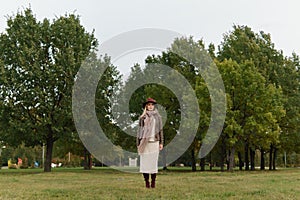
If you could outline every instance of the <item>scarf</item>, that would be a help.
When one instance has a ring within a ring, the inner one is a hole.
[[[143,153],[143,152],[148,141],[151,136],[151,134],[154,128],[154,133],[156,134],[160,132],[162,128],[162,122],[160,114],[155,110],[152,111],[146,111],[146,113],[144,117],[140,118],[139,136],[140,142],[138,148],[138,153]]]

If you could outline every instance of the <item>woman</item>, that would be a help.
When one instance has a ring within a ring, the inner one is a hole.
[[[144,112],[139,119],[139,128],[137,136],[137,144],[138,152],[140,156],[140,171],[143,175],[146,184],[146,188],[155,188],[155,183],[156,175],[158,171],[158,162],[159,150],[163,150],[163,139],[162,120],[160,115],[155,108],[156,101],[152,98],[148,98],[145,103],[143,103]],[[149,177],[151,173],[151,184],[150,186]]]

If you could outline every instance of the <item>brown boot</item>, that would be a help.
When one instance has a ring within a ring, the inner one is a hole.
[[[145,179],[146,188],[150,188],[149,175],[150,174],[144,173],[143,172],[144,181]]]
[[[155,185],[156,173],[152,174],[151,175],[151,188],[155,188]]]

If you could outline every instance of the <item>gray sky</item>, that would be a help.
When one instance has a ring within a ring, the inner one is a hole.
[[[34,13],[39,20],[46,18],[52,19],[58,16],[68,13],[75,13],[81,16],[81,22],[88,31],[95,29],[95,34],[100,43],[109,39],[114,36],[127,31],[142,28],[157,28],[173,30],[187,36],[191,35],[198,39],[202,38],[206,44],[213,43],[217,46],[223,38],[223,34],[231,30],[233,25],[248,25],[256,32],[261,30],[271,34],[272,39],[277,49],[282,49],[285,55],[288,56],[294,52],[300,55],[300,14],[299,10],[300,6],[300,1],[296,0],[228,0],[226,1],[218,0],[128,0],[124,1],[120,0],[60,0],[1,0],[0,15],[0,32],[3,32],[6,26],[6,16],[14,14],[19,10],[21,11],[30,5]]]

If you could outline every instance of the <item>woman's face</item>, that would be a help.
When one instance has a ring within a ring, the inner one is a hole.
[[[155,108],[153,103],[147,103],[146,105],[146,109],[150,111],[153,111],[154,109]]]

